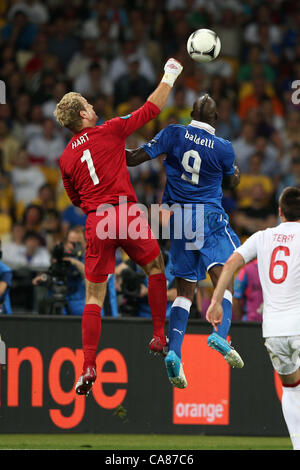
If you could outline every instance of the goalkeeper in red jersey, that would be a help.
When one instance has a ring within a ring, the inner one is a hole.
[[[77,394],[88,395],[96,378],[96,356],[101,330],[101,312],[106,292],[107,276],[115,271],[115,252],[118,247],[122,248],[134,262],[140,265],[149,279],[148,298],[153,324],[153,337],[149,345],[151,351],[165,353],[167,343],[164,330],[167,300],[164,264],[158,243],[153,234],[144,213],[136,211],[137,199],[127,170],[125,144],[127,137],[135,131],[157,116],[166,104],[173,85],[182,70],[181,64],[174,59],[169,59],[164,66],[164,74],[162,80],[143,106],[129,115],[112,119],[99,126],[96,125],[98,118],[91,104],[78,93],[67,93],[57,105],[54,115],[61,126],[68,128],[74,134],[59,160],[61,173],[65,189],[73,204],[80,207],[87,216],[85,232],[86,240],[85,270],[86,286],[86,301],[82,317],[82,341],[84,360],[82,373],[75,387]],[[141,225],[141,237],[137,239],[130,231],[130,223]],[[105,224],[110,226],[108,235],[104,231]]]

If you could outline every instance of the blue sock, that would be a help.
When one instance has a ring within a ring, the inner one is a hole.
[[[218,326],[218,329],[217,334],[226,340],[228,334],[230,329],[232,316],[232,295],[229,290],[226,290],[224,296],[222,303],[223,312],[223,317],[221,325]]]
[[[177,356],[181,359],[181,348],[185,333],[189,315],[190,309],[192,302],[188,299],[184,297],[177,297],[173,303],[170,314],[169,327],[169,349],[175,352]]]

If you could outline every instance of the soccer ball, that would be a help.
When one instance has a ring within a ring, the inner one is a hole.
[[[205,63],[210,62],[216,59],[220,53],[221,47],[221,42],[218,36],[214,31],[207,29],[199,29],[191,34],[187,42],[187,50],[191,58],[196,61],[201,63]]]

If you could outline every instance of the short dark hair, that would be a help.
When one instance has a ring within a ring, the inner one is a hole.
[[[300,220],[300,188],[294,187],[286,187],[282,192],[279,199],[279,206],[281,210],[283,215],[287,221],[293,221]]]

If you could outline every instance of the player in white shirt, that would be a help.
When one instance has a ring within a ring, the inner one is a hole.
[[[283,190],[279,200],[279,214],[282,222],[278,226],[257,232],[250,237],[243,245],[236,249],[224,266],[205,318],[217,329],[223,317],[222,304],[223,296],[232,276],[239,268],[253,259],[257,258],[260,281],[262,286],[264,303],[262,329],[266,347],[274,368],[278,372],[283,386],[282,407],[283,413],[290,435],[294,450],[300,450],[300,307],[300,188],[288,187]]]

